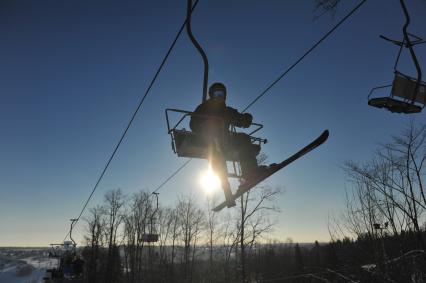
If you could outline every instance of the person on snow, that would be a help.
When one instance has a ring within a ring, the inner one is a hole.
[[[228,207],[235,206],[235,200],[232,199],[232,194],[227,176],[226,156],[227,152],[237,152],[242,172],[242,177],[246,183],[250,183],[266,172],[268,166],[258,166],[256,157],[259,153],[260,149],[260,145],[252,144],[250,136],[244,133],[235,133],[230,131],[230,126],[242,128],[248,128],[252,123],[253,118],[251,114],[247,113],[239,113],[236,109],[226,106],[226,87],[221,83],[216,82],[209,87],[209,99],[198,106],[191,116],[190,125],[192,132],[199,136],[208,147],[208,159],[213,170],[219,175],[224,192]]]

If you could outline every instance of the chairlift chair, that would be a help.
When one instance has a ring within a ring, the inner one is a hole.
[[[407,114],[418,113],[422,111],[426,104],[426,83],[422,81],[422,72],[413,48],[414,45],[425,43],[421,38],[407,32],[407,28],[410,22],[409,15],[403,0],[400,0],[401,5],[405,15],[406,21],[403,28],[403,33],[404,37],[402,41],[393,40],[383,36],[380,37],[400,47],[394,67],[394,79],[392,84],[372,88],[368,96],[368,105],[379,108],[384,108],[394,113],[403,113]],[[401,53],[403,48],[407,48],[410,52],[411,58],[416,68],[417,74],[416,78],[411,77],[397,70],[397,67]],[[370,97],[379,89],[389,88],[392,87],[390,96],[382,97]],[[409,38],[413,36],[413,40]]]
[[[209,149],[203,138],[200,137],[196,134],[182,127],[183,120],[196,114],[192,113],[194,112],[176,109],[166,109],[165,113],[168,130],[171,138],[171,143],[173,151],[180,157],[203,159],[208,159]],[[262,143],[267,143],[267,140],[253,135],[263,128],[263,124],[251,123],[254,129],[248,133],[251,139],[254,151],[258,154],[260,151]],[[226,161],[237,162],[239,161],[239,147],[229,145],[221,150]],[[181,114],[181,116],[178,120],[175,125],[171,126],[170,116],[169,112],[173,112]],[[241,177],[235,172],[233,173],[228,173],[229,177]],[[201,115],[209,119],[218,119],[220,118]]]
[[[159,238],[159,235],[157,234],[143,234],[141,239],[142,239],[143,242],[151,243],[156,242],[158,242]]]
[[[44,278],[45,282],[48,282],[60,280],[62,281],[65,277],[66,269],[64,262],[65,257],[70,253],[70,246],[72,246],[72,242],[70,241],[64,241],[63,243],[57,244],[50,244],[51,246],[51,252],[49,252],[49,258],[54,258],[58,260],[57,265],[56,267],[52,268],[46,269],[46,273]]]
[[[419,113],[425,107],[426,101],[426,83],[406,75],[396,70],[393,83],[390,85],[375,87],[370,91],[368,103],[371,106],[379,108],[385,108],[394,113],[406,113],[404,114]],[[390,96],[370,98],[373,93],[379,89],[392,87]]]
[[[72,237],[72,232],[74,225],[78,219],[70,219],[71,221],[69,236],[70,240],[66,240],[61,244],[51,244],[52,250],[51,254],[49,252],[49,257],[57,258],[59,262],[57,268],[48,269],[46,272],[46,280],[51,280],[49,279],[58,280],[61,282],[64,280],[70,280],[74,278],[79,275],[75,273],[74,267],[76,256],[76,243]]]
[[[151,193],[156,196],[156,208],[150,217],[150,229],[149,233],[145,233],[141,235],[141,238],[142,242],[152,243],[154,242],[158,242],[159,238],[159,234],[157,232],[156,234],[155,221],[155,215],[157,214],[158,210],[158,194],[160,193],[155,192]]]

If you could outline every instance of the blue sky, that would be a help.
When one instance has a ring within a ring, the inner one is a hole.
[[[185,17],[186,0],[160,1],[4,1],[0,4],[0,157],[0,246],[21,245],[45,245],[62,240],[68,229],[69,219],[77,216],[137,104]],[[404,20],[399,1],[370,0],[266,95],[249,109],[256,121],[266,125],[261,135],[270,141],[262,149],[272,163],[280,161],[320,134],[325,129],[330,129],[330,138],[322,147],[270,178],[266,184],[285,187],[285,192],[276,203],[282,209],[274,236],[283,239],[290,237],[297,241],[328,241],[327,216],[341,211],[344,195],[345,177],[340,167],[345,160],[363,161],[371,157],[378,143],[387,141],[392,134],[398,134],[410,118],[425,122],[425,113],[408,116],[394,114],[367,106],[367,94],[372,87],[388,83],[392,80],[396,47],[380,39],[380,34],[399,39]],[[249,1],[201,0],[192,19],[193,31],[209,57],[210,69],[209,83],[222,80],[228,87],[228,104],[242,110],[278,76],[353,7],[358,1],[341,1],[334,19],[328,14],[313,22],[314,1]],[[172,154],[163,111],[168,107],[192,110],[201,102],[203,64],[185,33],[177,44],[99,187],[90,206],[99,203],[107,190],[120,187],[128,195],[140,189],[154,189],[185,161]],[[203,196],[199,189],[198,176],[206,162],[194,161],[160,191],[160,200],[163,205],[173,204],[178,195],[194,193],[202,203]],[[407,0],[412,19],[409,31],[426,38],[426,0]],[[401,70],[413,75],[413,68],[406,52],[401,60]],[[416,49],[420,63],[426,67],[426,45]]]

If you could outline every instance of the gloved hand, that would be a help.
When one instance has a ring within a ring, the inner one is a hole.
[[[251,123],[252,123],[253,117],[252,115],[248,113],[244,113],[241,118],[241,126],[244,128],[246,128],[250,127]]]

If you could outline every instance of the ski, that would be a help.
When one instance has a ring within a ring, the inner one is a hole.
[[[255,186],[267,178],[275,173],[298,159],[304,155],[308,153],[322,144],[327,140],[329,135],[329,131],[325,130],[321,135],[309,144],[291,156],[280,163],[275,165],[271,166],[270,170],[266,172],[257,179],[252,182],[248,184],[244,183],[240,185],[236,193],[232,197],[233,201],[234,200],[241,196]],[[228,202],[226,201],[213,208],[213,211],[217,212],[221,210],[226,207]]]

